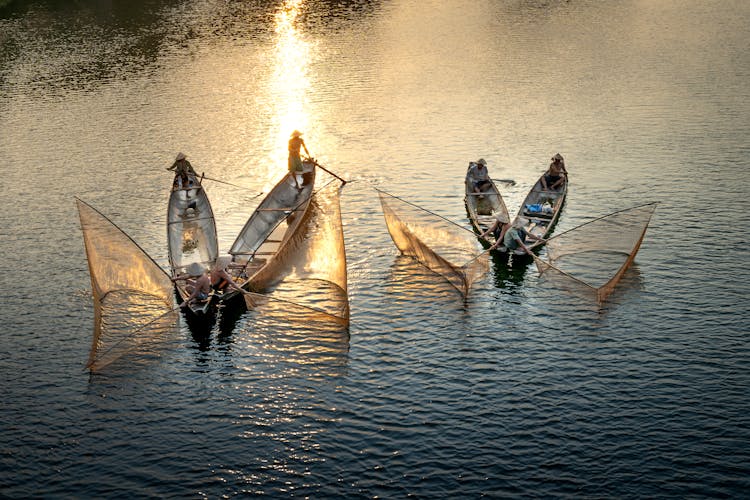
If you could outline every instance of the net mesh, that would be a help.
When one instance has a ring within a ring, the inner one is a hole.
[[[176,324],[177,313],[173,309],[172,284],[168,276],[134,241],[102,214],[81,200],[76,200],[79,214],[91,280],[94,305],[94,332],[87,367],[94,371],[99,370],[124,354],[146,344],[162,343],[165,330]]]
[[[599,218],[563,233],[548,240],[546,244],[546,260],[535,259],[539,271],[547,280],[556,282],[565,288],[573,289],[583,293],[593,293],[599,302],[603,302],[613,291],[620,279],[634,259],[642,241],[656,206],[655,202],[621,211]]]
[[[420,208],[382,191],[378,191],[388,231],[398,249],[404,254],[414,258],[431,270],[444,278],[466,297],[473,282],[486,273],[489,267],[489,258],[487,253],[481,252],[475,237],[468,231],[430,212]]]
[[[280,273],[288,264],[285,259],[290,255],[290,251],[295,245],[293,240],[295,235],[304,230],[305,225],[309,222],[309,212],[315,180],[315,168],[303,175],[302,180],[296,180],[290,173],[281,179],[251,215],[229,251],[233,256],[233,264],[230,270],[236,282],[247,289],[264,293],[278,282]],[[301,189],[297,189],[297,182],[303,182]]]
[[[349,304],[348,300],[346,258],[340,206],[341,185],[332,181],[313,194],[310,207],[298,230],[291,235],[287,243],[278,255],[273,279],[263,279],[272,287],[270,296],[289,310],[297,310],[309,316],[320,315],[321,319],[333,318],[342,323],[349,324]],[[295,308],[292,303],[300,307]]]

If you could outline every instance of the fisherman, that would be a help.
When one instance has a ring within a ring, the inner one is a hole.
[[[300,153],[300,149],[303,148],[309,158],[310,154],[302,138],[302,131],[294,130],[288,143],[288,150],[289,154],[288,161],[288,166],[289,172],[293,174],[294,181],[297,188],[301,188],[297,179],[297,174],[302,175],[304,170]]]
[[[191,291],[190,296],[179,305],[180,309],[197,301],[204,301],[208,298],[211,291],[211,283],[209,274],[201,264],[195,262],[186,267],[186,272],[170,279],[174,282],[182,280],[186,281],[185,289]]]
[[[227,268],[231,262],[231,257],[224,256],[216,259],[216,260],[210,271],[210,282],[213,289],[218,292],[224,292],[230,289],[242,292],[240,286],[235,283],[231,276],[227,271]]]
[[[532,255],[530,248],[525,245],[527,238],[543,243],[546,240],[526,231],[524,227],[528,224],[528,220],[522,217],[518,217],[512,226],[505,233],[501,241],[509,253],[520,247],[528,254]]]
[[[480,238],[485,239],[489,234],[493,234],[496,242],[490,247],[490,251],[496,248],[503,240],[505,234],[510,226],[507,215],[501,213],[496,214],[496,219],[488,229],[480,235]]]
[[[468,174],[472,183],[474,193],[481,195],[486,187],[488,187],[491,183],[487,167],[487,163],[484,159],[480,159],[475,162],[470,162]]]
[[[186,158],[185,153],[179,152],[172,166],[167,169],[170,170],[174,170],[176,175],[179,175],[179,187],[189,187],[189,174],[195,176],[197,175],[192,166]]]
[[[541,180],[542,186],[544,190],[556,190],[563,185],[567,177],[567,173],[563,157],[558,153],[551,158],[552,162]]]

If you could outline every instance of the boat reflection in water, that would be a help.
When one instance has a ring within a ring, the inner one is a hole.
[[[515,259],[515,255],[509,257],[508,253],[491,252],[493,275],[493,283],[496,288],[504,289],[513,294],[520,290],[524,281],[527,272],[531,267],[529,264],[534,261],[530,258],[526,259]]]

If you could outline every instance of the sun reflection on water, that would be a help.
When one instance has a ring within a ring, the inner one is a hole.
[[[275,59],[271,87],[274,98],[273,106],[275,110],[270,133],[271,137],[276,137],[273,150],[278,152],[280,161],[285,158],[287,142],[292,131],[296,129],[302,131],[307,129],[309,122],[305,107],[310,86],[310,80],[308,75],[309,63],[313,53],[314,44],[304,38],[295,26],[305,2],[301,0],[286,0],[275,15],[275,32],[277,37],[274,53]]]

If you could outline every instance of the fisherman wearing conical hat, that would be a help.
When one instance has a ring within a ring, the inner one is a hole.
[[[288,168],[291,173],[301,175],[303,172],[303,166],[300,151],[303,147],[308,157],[311,156],[302,138],[302,134],[299,130],[294,130],[288,143],[288,150],[289,154],[288,161]],[[293,175],[297,188],[300,188],[296,175]]]
[[[205,268],[196,261],[187,266],[185,273],[179,275],[172,278],[172,281],[186,280],[186,289],[191,290],[191,294],[186,300],[179,304],[180,309],[196,301],[205,301],[209,296],[211,289],[211,283],[209,275]]]
[[[507,229],[503,238],[502,239],[502,243],[509,252],[513,251],[520,247],[528,254],[531,255],[531,249],[526,246],[526,239],[528,238],[532,240],[542,242],[547,241],[526,230],[529,224],[528,220],[522,217],[517,217],[512,226]]]
[[[496,213],[495,220],[489,228],[478,237],[485,239],[490,234],[494,234],[495,242],[490,249],[495,249],[502,241],[504,235],[510,225],[507,215],[503,213]]]
[[[209,273],[211,286],[214,290],[223,292],[230,289],[240,291],[240,287],[234,282],[231,276],[227,271],[228,266],[232,262],[232,258],[228,256],[224,256],[217,258]]]
[[[552,161],[547,171],[541,180],[542,186],[544,190],[555,190],[562,186],[566,180],[567,174],[563,157],[558,153],[551,158]]]
[[[180,187],[188,187],[189,174],[196,176],[197,175],[191,164],[187,160],[185,155],[181,151],[177,156],[174,162],[171,167],[168,167],[168,170],[174,170],[176,175],[180,175],[179,176]]]
[[[470,162],[468,171],[468,175],[472,184],[473,192],[481,196],[481,194],[491,183],[487,167],[487,162],[483,158],[474,162]]]

